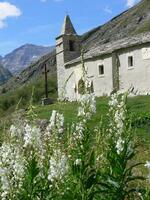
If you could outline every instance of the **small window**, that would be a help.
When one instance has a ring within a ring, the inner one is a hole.
[[[133,63],[133,56],[129,56],[128,59],[128,66],[129,68],[134,66]]]
[[[99,75],[104,75],[104,65],[99,65]]]
[[[75,42],[71,40],[69,40],[69,51],[75,51]]]

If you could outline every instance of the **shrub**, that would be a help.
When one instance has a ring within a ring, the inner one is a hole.
[[[34,99],[33,103],[34,102],[36,104],[41,103],[41,99],[44,97],[45,93],[44,83],[44,79],[40,77],[39,80],[37,80],[33,82],[28,85],[22,86],[14,91],[11,91],[3,94],[0,99],[0,108],[4,111],[6,111],[11,108],[14,107],[14,109],[20,100],[21,98],[21,101],[19,105],[21,109],[22,108],[27,107],[29,101],[31,96],[33,86],[35,88]],[[49,89],[49,95],[53,100],[57,99],[57,92],[56,79],[55,74],[53,77],[49,77],[48,81]]]

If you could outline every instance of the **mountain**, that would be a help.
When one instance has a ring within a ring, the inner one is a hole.
[[[33,82],[37,80],[38,79],[39,81],[41,77],[44,77],[43,71],[44,73],[44,68],[45,64],[47,65],[48,75],[55,76],[56,76],[56,52],[54,49],[53,51],[49,53],[46,55],[42,56],[39,60],[34,62],[35,63],[30,64],[28,68],[24,69],[21,73],[13,77],[4,84],[0,89],[5,88],[7,91],[15,89],[26,84],[32,83]]]
[[[3,58],[0,54],[0,63],[1,65],[2,61]]]
[[[47,47],[39,46],[31,44],[26,44],[16,49],[10,53],[6,55],[2,60],[2,58],[0,59],[4,67],[8,69],[11,73],[16,74],[23,70],[24,69],[28,66],[33,62],[37,60],[42,56],[52,51],[53,49],[53,47]]]
[[[105,24],[96,28],[95,28],[88,32],[80,36],[81,42],[85,50],[87,51],[95,47],[105,44],[109,42],[116,41],[119,39],[136,35],[150,31],[150,0],[143,0],[135,6],[117,16]],[[9,89],[8,90],[12,88],[15,89],[15,87],[19,87],[20,83],[22,85],[28,83],[37,78],[42,74],[42,71],[45,63],[47,63],[48,69],[49,69],[51,74],[55,73],[56,75],[56,54],[54,49],[52,52],[47,54],[37,61],[32,64],[27,68],[20,73],[17,77],[13,77],[9,82],[3,86]]]
[[[8,71],[10,70],[5,69],[0,63],[0,85],[4,84],[6,81],[12,77],[12,74]]]
[[[105,24],[96,28],[95,28],[88,32],[82,35],[81,38],[82,43],[85,49],[89,50],[90,49],[109,42],[118,40],[123,38],[132,36],[145,32],[150,31],[150,0],[142,0],[142,1],[133,7],[115,17],[111,20]]]

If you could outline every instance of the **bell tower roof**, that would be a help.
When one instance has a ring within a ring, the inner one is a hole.
[[[70,34],[77,34],[73,25],[69,16],[70,15],[66,15],[64,21],[61,32],[61,35]]]

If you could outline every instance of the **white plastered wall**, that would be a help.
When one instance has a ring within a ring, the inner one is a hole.
[[[136,47],[124,50],[123,52],[122,50],[119,56],[121,66],[120,69],[120,76],[121,88],[122,90],[126,90],[132,86],[134,87],[135,91],[137,91],[137,94],[146,94],[150,93],[150,45],[143,45],[137,48],[138,47]],[[128,64],[128,56],[133,56],[133,67],[129,67]]]
[[[118,54],[120,62],[119,74],[120,78],[120,86],[122,91],[126,91],[127,90],[132,86],[133,86],[135,91],[137,91],[137,94],[150,94],[150,44],[146,44],[148,45],[143,45],[122,50],[120,50]],[[93,81],[94,91],[96,96],[100,96],[109,95],[113,90],[113,86],[112,63],[112,58],[111,54],[109,55],[104,56],[106,57],[99,57],[88,60],[85,61],[85,66],[87,67],[88,71],[88,77],[90,81]],[[77,83],[81,76],[81,64],[73,64],[75,65],[69,67],[65,69],[65,79],[67,79],[70,75],[72,72],[72,75],[69,80],[66,86],[66,96],[68,99],[73,101],[77,99],[78,95],[75,91],[75,85],[77,85]],[[128,64],[128,58],[129,56],[133,56],[133,67],[129,67]],[[104,65],[104,75],[99,75],[99,71],[98,66],[100,65]]]
[[[98,96],[110,95],[113,89],[112,82],[112,60],[111,56],[101,59],[99,58],[92,60],[90,60],[85,62],[85,66],[88,70],[88,77],[89,81],[93,81],[94,91],[95,95]],[[66,80],[67,80],[71,73],[72,75],[68,81],[66,87],[66,97],[70,100],[75,100],[79,97],[78,93],[75,93],[75,86],[77,87],[79,81],[82,75],[82,73],[81,64],[76,64],[76,65],[69,67],[71,68],[66,68],[65,72]],[[104,65],[104,75],[99,75],[99,65]]]

